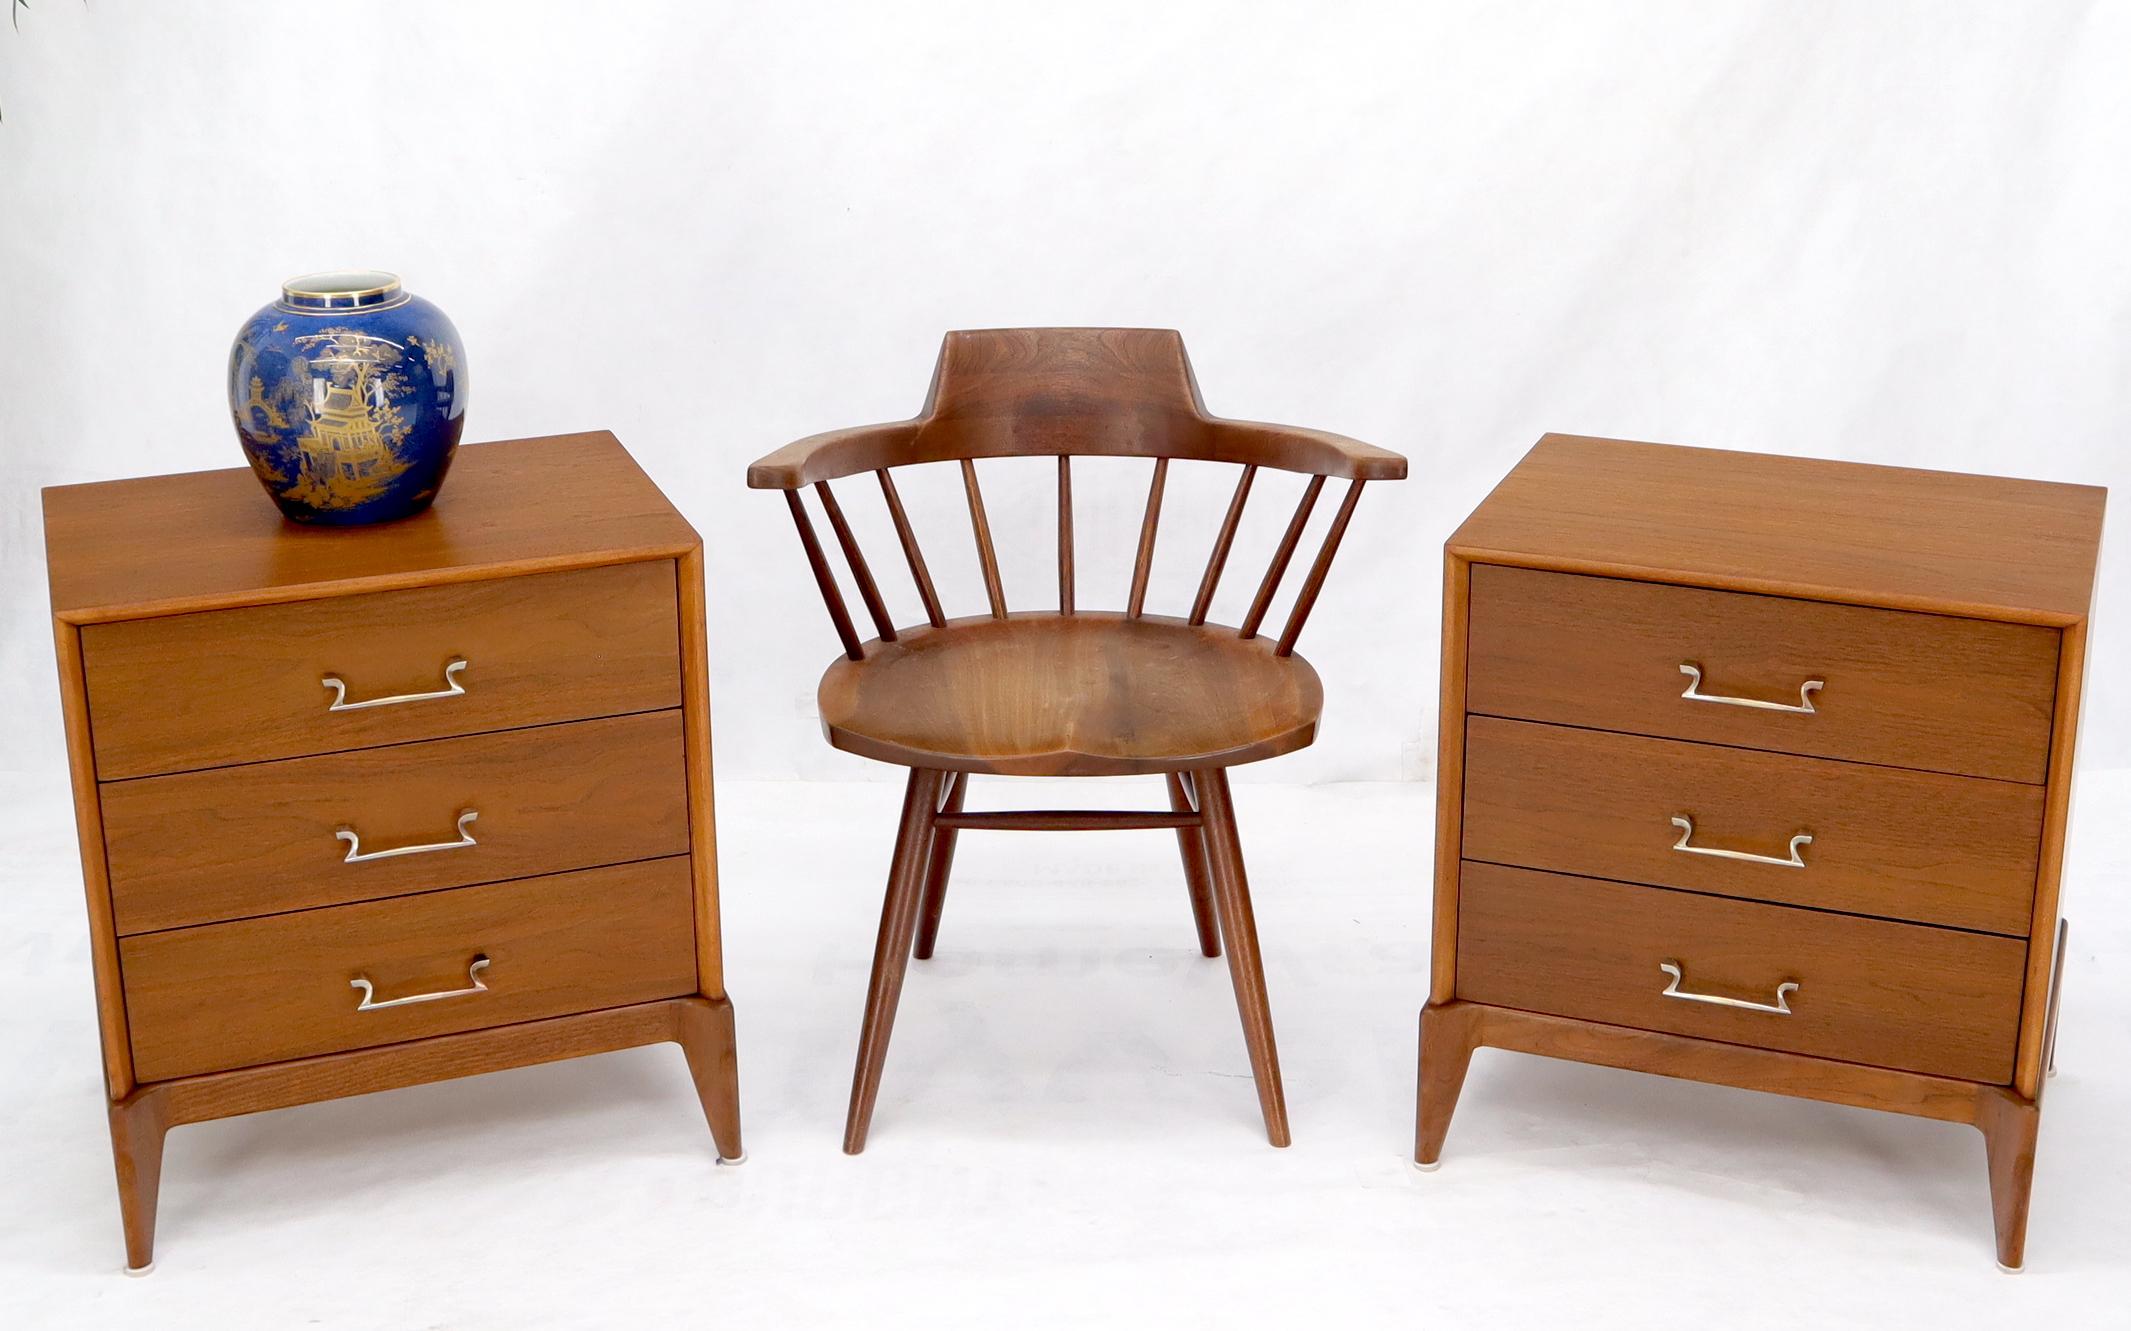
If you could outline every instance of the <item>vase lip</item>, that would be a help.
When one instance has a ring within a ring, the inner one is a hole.
[[[280,304],[286,309],[308,313],[380,309],[403,303],[409,298],[397,274],[376,270],[336,270],[308,274],[288,279],[282,283]]]

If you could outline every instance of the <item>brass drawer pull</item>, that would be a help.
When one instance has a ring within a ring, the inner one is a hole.
[[[1824,687],[1824,681],[1819,679],[1807,680],[1800,685],[1800,703],[1793,704],[1726,695],[1707,694],[1700,691],[1702,673],[1698,663],[1684,662],[1678,667],[1681,673],[1690,677],[1685,691],[1680,695],[1683,699],[1778,712],[1805,714],[1814,714],[1816,710],[1811,698],[1812,693]]]
[[[480,973],[490,965],[490,959],[484,955],[477,955],[468,966],[469,987],[452,990],[417,994],[381,1001],[375,1000],[373,983],[366,977],[360,976],[350,981],[351,987],[360,991],[363,995],[356,1012],[378,1010],[472,995],[487,992],[487,987],[480,977]]]
[[[1774,1003],[1764,1003],[1711,994],[1685,992],[1680,987],[1683,982],[1682,968],[1677,962],[1660,962],[1660,969],[1671,978],[1659,996],[1744,1010],[1781,1015],[1793,1015],[1786,998],[1801,987],[1797,982],[1787,981],[1777,985]]]
[[[456,826],[459,839],[454,841],[409,845],[365,852],[360,849],[359,833],[351,827],[342,827],[335,832],[336,838],[348,842],[348,848],[343,863],[358,863],[411,855],[431,853],[475,846],[477,842],[468,829],[468,825],[477,819],[478,811],[469,809],[459,814]]]
[[[329,674],[321,677],[321,684],[333,692],[335,700],[329,705],[328,712],[342,712],[463,696],[468,692],[456,677],[469,664],[464,658],[453,658],[444,665],[443,672],[446,687],[436,691],[388,696],[352,702],[347,700],[347,686],[339,676]]]
[[[1801,847],[1813,843],[1814,837],[1808,833],[1799,833],[1790,838],[1787,858],[1721,848],[1689,845],[1695,827],[1690,817],[1676,815],[1670,819],[1671,824],[1680,829],[1680,836],[1670,849],[1679,852],[1721,858],[1742,862],[1782,867],[1805,868],[1806,864],[1801,855]]]

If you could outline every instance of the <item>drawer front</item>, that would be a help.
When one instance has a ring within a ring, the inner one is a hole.
[[[124,992],[137,1076],[152,1081],[630,1004],[695,992],[696,983],[689,859],[679,857],[125,938],[119,943]],[[400,1000],[431,994],[451,995],[412,1003]]]
[[[1461,871],[1456,988],[1462,998],[1513,1008],[1992,1084],[2011,1080],[2026,948],[2020,940],[1468,862]],[[1789,1013],[1755,1010],[1667,994],[1714,996],[1774,1006],[1785,983],[1797,986],[1780,996]],[[1669,963],[1681,971],[1676,980],[1661,968]]]
[[[2021,936],[2029,931],[2041,831],[2043,787],[1483,717],[1472,717],[1467,728],[1463,853],[1470,859]]]
[[[110,780],[680,706],[681,696],[675,572],[671,561],[656,562],[85,627],[81,634],[98,777]]]
[[[101,790],[111,891],[118,932],[129,934],[684,853],[689,849],[681,712],[665,711],[104,784]]]
[[[2054,629],[1476,564],[1471,570],[1467,698],[1471,712],[2039,784],[2045,779],[2059,642]],[[1741,705],[1744,700],[1800,709],[1804,684],[1821,681],[1805,698],[1811,712]],[[1699,685],[1681,666],[1699,669]]]

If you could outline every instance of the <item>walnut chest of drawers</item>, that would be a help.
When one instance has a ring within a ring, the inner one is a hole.
[[[2085,487],[1549,435],[1499,485],[1447,544],[1432,993],[1422,1017],[1416,1163],[1436,1164],[1473,1048],[1489,1046],[1973,1124],[1984,1136],[2001,1264],[2021,1266],[2042,1084],[2050,1059],[2062,941],[2060,879],[2087,630],[2105,491]]]
[[[467,446],[429,512],[378,528],[306,528],[283,522],[246,469],[47,489],[44,510],[59,670],[86,888],[112,1137],[130,1269],[150,1265],[163,1142],[169,1126],[662,1041],[682,1044],[722,1159],[741,1157],[732,1015],[721,973],[699,538],[608,433]]]

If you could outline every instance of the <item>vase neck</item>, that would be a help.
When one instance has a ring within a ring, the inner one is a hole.
[[[408,298],[397,275],[379,271],[356,270],[318,273],[290,279],[282,284],[281,306],[292,311],[311,313],[352,311],[384,308],[404,302]]]

